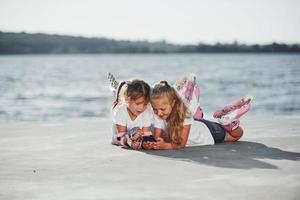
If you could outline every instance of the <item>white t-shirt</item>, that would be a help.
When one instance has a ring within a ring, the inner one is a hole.
[[[134,120],[131,119],[128,112],[126,104],[122,104],[117,106],[117,107],[113,109],[112,114],[113,123],[112,130],[113,135],[112,136],[112,142],[113,144],[117,144],[116,136],[117,134],[117,130],[116,125],[126,126],[128,132],[136,128],[150,127],[154,120],[153,119],[153,112],[150,104],[148,105],[146,110],[142,113],[137,116]]]
[[[210,131],[206,125],[202,122],[198,121],[196,121],[192,118],[186,118],[184,121],[183,125],[188,125],[190,124],[191,126],[187,142],[186,146],[195,146],[206,145],[210,145],[214,144],[214,140]],[[167,123],[166,120],[160,119],[158,116],[154,115],[154,126],[155,128],[159,128],[165,131],[166,131],[167,127]]]

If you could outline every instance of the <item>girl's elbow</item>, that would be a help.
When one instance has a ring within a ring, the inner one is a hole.
[[[173,148],[171,149],[182,149],[186,147],[186,145],[184,144],[180,144],[176,145],[172,145]]]
[[[182,149],[186,147],[186,145],[187,141],[182,141],[179,146],[181,150]]]

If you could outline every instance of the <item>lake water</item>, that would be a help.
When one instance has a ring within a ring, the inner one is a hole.
[[[201,89],[201,105],[204,110],[206,117],[210,118],[213,111],[247,94],[255,95],[251,112],[247,114],[246,118],[270,118],[280,116],[300,115],[300,55],[294,54],[149,54],[138,54],[134,55],[122,54],[104,54],[102,55],[28,55],[0,56],[0,122],[38,121],[57,122],[71,120],[96,120],[109,118],[109,112],[112,99],[112,95],[108,88],[107,72],[111,72],[120,80],[135,78],[143,79],[151,84],[160,80],[166,80],[173,83],[185,73],[195,73],[198,77]]]

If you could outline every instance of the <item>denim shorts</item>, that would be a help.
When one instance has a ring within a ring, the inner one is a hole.
[[[208,128],[210,131],[213,137],[215,143],[220,143],[224,142],[226,136],[226,132],[224,128],[219,124],[215,122],[210,121],[203,119],[199,120],[195,120],[203,123],[208,127]]]

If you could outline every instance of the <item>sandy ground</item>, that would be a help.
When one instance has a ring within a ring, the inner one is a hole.
[[[110,121],[88,122],[69,122],[56,124],[34,123],[0,124],[0,200],[7,200],[20,199],[24,200],[61,199],[65,200],[72,199],[183,199],[240,199],[276,199],[280,200],[295,199],[300,199],[300,118],[280,118],[268,120],[249,120],[243,123],[245,135],[240,142],[188,148],[174,151],[140,151],[126,150],[116,146],[110,145]]]

